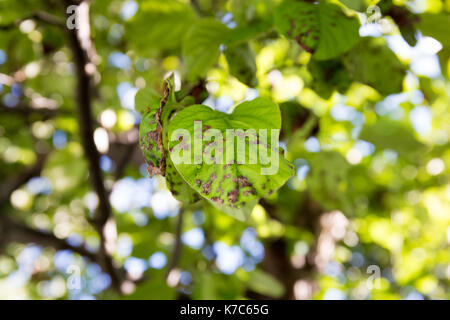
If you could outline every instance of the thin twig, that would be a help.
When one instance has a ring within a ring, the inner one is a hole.
[[[42,11],[38,11],[26,17],[17,20],[11,23],[4,25],[0,25],[0,30],[4,30],[4,31],[12,29],[17,27],[24,21],[29,19],[36,20],[55,26],[59,28],[65,28],[65,25],[63,20],[58,17],[51,14],[47,12]]]
[[[181,206],[178,216],[175,239],[174,247],[171,260],[167,270],[166,279],[167,279],[172,271],[173,270],[178,266],[178,263],[180,258],[182,245],[181,238],[183,223],[184,210]]]
[[[51,14],[47,12],[42,11],[38,11],[31,16],[31,19],[35,19],[49,24],[52,25],[56,26],[60,28],[65,28],[66,26],[63,20],[58,17]]]
[[[24,105],[20,105],[12,108],[7,107],[1,104],[0,105],[0,114],[14,114],[26,117],[32,114],[40,115],[42,119],[47,119],[54,118],[60,116],[73,115],[73,113],[69,110],[56,109],[48,108],[35,108],[28,106]]]
[[[64,239],[60,239],[50,233],[32,228],[19,223],[2,215],[0,220],[3,227],[0,242],[35,243],[44,246],[52,247],[57,250],[69,250],[79,254],[87,258],[93,262],[96,262],[96,254],[86,249],[86,245],[76,246],[71,245]]]
[[[47,154],[42,154],[38,156],[37,162],[31,166],[25,169],[18,174],[7,179],[2,185],[0,191],[0,206],[4,205],[9,199],[12,193],[21,186],[27,182],[33,177],[39,175],[45,163],[46,157],[47,159]]]
[[[202,9],[201,8],[197,0],[191,0],[190,2],[195,11],[201,16],[203,15]]]

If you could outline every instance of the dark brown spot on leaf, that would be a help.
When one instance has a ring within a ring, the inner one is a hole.
[[[219,198],[220,197],[212,197],[211,200],[220,205],[222,205],[224,202],[224,200]]]
[[[234,189],[227,194],[229,202],[233,204],[237,202],[239,194],[239,191],[236,189]]]

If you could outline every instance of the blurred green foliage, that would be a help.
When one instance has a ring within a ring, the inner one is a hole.
[[[110,285],[110,276],[89,258],[54,244],[59,240],[76,247],[84,243],[90,252],[97,252],[102,241],[94,225],[99,200],[90,182],[88,159],[83,145],[78,114],[75,66],[65,29],[43,20],[42,13],[50,14],[65,26],[67,1],[32,1],[0,0],[0,281],[0,298],[63,299],[97,298],[168,299],[187,297],[194,299],[293,298],[302,299],[449,299],[450,270],[450,65],[450,0],[403,1],[343,0],[298,1],[290,0],[130,0],[90,1],[90,33],[95,48],[91,91],[94,140],[101,155],[100,164],[117,229],[117,242],[111,253],[116,265],[126,271],[130,280],[122,285],[122,295]],[[253,207],[247,221],[238,221],[207,202],[194,205],[181,204],[172,197],[170,182],[161,176],[150,177],[138,146],[140,113],[161,99],[165,77],[174,72],[176,88],[187,91],[185,104],[202,103],[223,111],[260,95],[279,104],[282,112],[282,145],[287,159],[295,165],[296,173],[280,190]],[[71,264],[80,267],[81,287],[75,290],[69,286],[73,274],[66,272]],[[42,243],[16,224],[48,234],[52,240]],[[167,277],[179,235],[182,243],[178,262]],[[366,24],[374,11],[367,11],[370,5],[380,6],[379,24]],[[180,212],[183,212],[182,227],[177,233]],[[5,221],[14,221],[14,228]]]

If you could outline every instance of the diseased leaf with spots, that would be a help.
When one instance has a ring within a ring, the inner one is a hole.
[[[148,171],[151,177],[156,174],[157,175],[165,175],[165,156],[162,141],[162,127],[160,119],[161,110],[161,106],[153,103],[153,104],[148,106],[142,115],[139,131],[139,143],[148,167]]]
[[[359,20],[354,16],[349,16],[342,10],[341,6],[326,1],[312,2],[303,2],[291,0],[285,0],[275,9],[274,22],[276,28],[278,32],[290,38],[295,39],[304,50],[313,54],[313,58],[320,60],[325,60],[333,58],[351,49],[359,40]]]
[[[170,157],[165,157],[166,171],[166,182],[169,189],[175,198],[185,203],[193,203],[199,201],[201,197],[187,184],[179,174],[174,166]],[[166,80],[165,97],[163,100],[164,106],[161,112],[161,121],[163,129],[162,138],[165,155],[169,154],[168,145],[168,125],[172,114],[185,107],[177,100],[176,96],[174,80],[174,76],[173,75]]]
[[[176,169],[169,156],[166,160],[166,175],[165,175],[167,187],[175,198],[180,201],[187,204],[194,203],[202,199],[201,198],[200,195],[191,188],[184,180],[180,175]]]
[[[320,32],[319,27],[319,23],[316,14],[314,5],[305,2],[287,1],[283,1],[275,10],[274,22],[278,32],[288,37],[296,40],[302,47],[305,50],[312,53],[318,45]]]
[[[175,96],[173,75],[165,81],[164,88],[164,95],[159,102],[156,98],[156,93],[151,89],[140,90],[136,95],[135,100],[136,108],[143,110],[139,131],[139,143],[145,159],[148,165],[148,171],[151,177],[154,175],[165,175],[166,169],[166,154],[164,144],[165,139],[163,129],[163,119],[168,120],[167,112],[177,106],[177,102]]]
[[[195,105],[179,111],[170,122],[168,131],[170,156],[177,170],[188,184],[201,195],[216,205],[233,209],[238,209],[262,197],[270,195],[283,185],[293,173],[293,168],[281,153],[276,142],[276,146],[271,145],[273,135],[274,140],[278,141],[279,131],[272,133],[272,129],[280,130],[281,118],[278,106],[270,100],[265,98],[258,98],[251,101],[246,101],[237,106],[232,114],[227,114],[213,110],[203,105]],[[245,148],[244,153],[238,151],[237,140],[226,134],[226,129],[241,129],[236,135],[242,137]],[[264,154],[250,164],[250,145]],[[267,129],[267,144],[263,143],[259,129]],[[180,128],[186,129],[187,137],[183,136],[178,139],[177,133]],[[215,134],[208,137],[207,129],[216,129]],[[233,141],[229,148],[224,140]],[[195,121],[202,121],[201,127],[195,125]],[[186,157],[187,161],[180,161],[180,157]]]
[[[157,104],[154,90],[148,89],[141,90],[136,96],[136,106],[142,109],[148,100],[150,105],[143,114],[140,126],[140,146],[148,166],[148,171],[151,176],[158,174],[166,177],[167,186],[174,196],[179,200],[186,203],[192,203],[198,201],[200,198],[186,183],[177,172],[170,158],[166,156],[168,152],[167,147],[167,124],[171,114],[183,106],[177,102],[174,87],[174,76],[172,75],[165,81],[164,96]]]
[[[213,212],[220,213],[224,213],[238,220],[242,221],[246,221],[250,216],[252,212],[254,207],[259,201],[259,199],[255,199],[246,203],[242,206],[238,208],[236,207],[226,206],[216,202],[210,201],[205,199],[204,201],[211,205],[211,207],[215,210],[210,210]],[[195,194],[199,195],[201,197],[198,193]]]

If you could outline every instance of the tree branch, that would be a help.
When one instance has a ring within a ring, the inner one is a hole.
[[[98,263],[101,255],[91,252],[86,249],[86,245],[76,246],[71,245],[64,239],[59,239],[52,234],[44,231],[34,229],[13,220],[4,214],[0,214],[0,247],[4,244],[11,242],[28,243],[35,243],[44,246],[52,247],[57,250],[69,250],[85,257],[93,262]],[[35,163],[18,174],[7,179],[2,185],[0,192],[0,207],[7,203],[12,193],[32,178],[40,174],[47,158],[49,154],[41,154]],[[121,268],[119,269],[114,269],[114,272],[126,276],[126,271]],[[144,278],[132,280],[139,283]]]
[[[45,163],[46,157],[47,159],[47,154],[38,155],[38,158],[35,164],[27,168],[23,171],[16,175],[7,179],[2,185],[0,192],[0,207],[7,202],[14,191],[27,182],[33,177],[39,175]]]
[[[69,115],[69,116],[74,114],[68,110],[54,109],[50,108],[43,107],[45,108],[34,108],[30,106],[25,105],[21,105],[11,108],[7,107],[0,103],[0,114],[14,114],[19,115],[25,117],[34,114],[40,115],[44,120],[60,116]]]
[[[69,250],[85,257],[91,261],[96,263],[96,254],[89,251],[84,244],[81,246],[74,246],[69,244],[66,240],[57,238],[53,234],[31,228],[14,221],[2,215],[1,221],[1,225],[3,228],[1,233],[0,244],[8,242],[31,243],[35,243],[44,246],[51,247],[57,250]]]
[[[28,243],[32,242],[46,246],[49,246],[59,250],[67,249],[77,253],[86,257],[92,261],[96,262],[96,255],[83,247],[72,246],[64,240],[57,238],[52,234],[37,230],[31,228],[14,221],[1,213],[0,218],[0,245],[9,242],[13,242]],[[40,174],[47,158],[48,154],[43,154],[38,157],[37,162],[15,176],[9,178],[3,184],[0,193],[0,206],[4,205],[9,199],[13,192],[32,178]]]
[[[20,25],[20,23],[28,19],[31,19],[40,21],[60,28],[64,28],[66,27],[63,20],[58,17],[51,14],[47,12],[42,11],[38,11],[24,18],[22,18],[11,23],[6,25],[0,25],[0,30],[9,30],[14,28]]]
[[[99,258],[102,268],[111,276],[112,284],[120,293],[122,281],[111,255],[114,249],[116,234],[115,223],[112,216],[112,212],[99,163],[100,156],[93,139],[92,99],[91,89],[92,81],[91,77],[95,69],[94,65],[91,59],[94,51],[90,36],[89,5],[87,1],[81,1],[77,10],[77,28],[71,30],[66,28],[67,34],[74,61],[77,80],[76,92],[79,126],[85,154],[89,162],[89,175],[94,189],[99,199],[99,205],[93,222],[100,235],[101,241],[99,253]],[[74,3],[69,0],[63,0],[62,2],[66,7]]]
[[[199,4],[197,0],[190,0],[191,5],[197,13],[201,16],[203,15],[202,9],[201,9]]]
[[[66,28],[66,26],[63,20],[58,17],[51,14],[47,12],[42,11],[38,11],[31,16],[31,19],[35,19],[58,27],[61,28]]]

